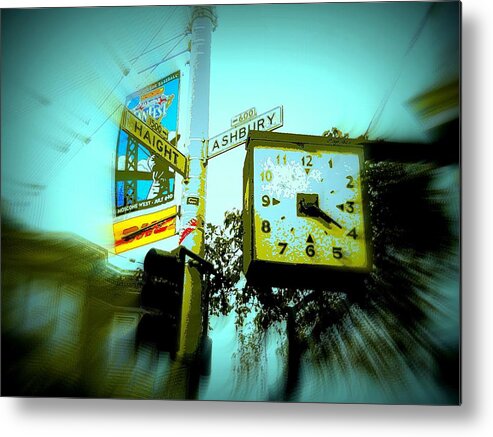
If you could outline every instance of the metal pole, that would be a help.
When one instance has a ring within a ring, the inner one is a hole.
[[[190,143],[188,148],[189,162],[189,177],[185,182],[182,197],[181,218],[182,226],[186,227],[196,221],[196,228],[184,240],[182,244],[188,249],[203,258],[205,252],[204,237],[204,229],[206,206],[206,164],[207,142],[209,135],[210,60],[211,48],[211,36],[216,24],[216,17],[212,6],[193,6],[191,22],[191,45],[190,74],[191,106]],[[180,361],[193,359],[197,353],[202,333],[202,300],[203,286],[200,273],[196,267],[186,266],[185,274],[182,313],[177,357]]]

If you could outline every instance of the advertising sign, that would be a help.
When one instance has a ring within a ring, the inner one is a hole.
[[[283,126],[283,108],[280,106],[273,109],[251,119],[247,116],[256,112],[254,108],[244,113],[243,121],[227,131],[220,134],[209,139],[208,150],[208,159],[219,155],[238,146],[246,141],[250,130],[271,131]],[[232,124],[239,122],[243,113],[232,119]]]
[[[116,254],[148,244],[176,235],[176,227],[177,205],[173,206],[164,210],[149,214],[147,214],[118,222],[113,225],[113,230],[115,241],[115,252]]]
[[[149,117],[158,121],[161,126],[169,132],[171,138],[176,134],[178,122],[178,99],[180,72],[178,71],[128,96],[126,107],[140,119],[146,123]]]
[[[117,146],[115,169],[115,212],[117,217],[121,215],[146,209],[168,203],[174,199],[175,177],[175,171],[184,171],[185,158],[175,147],[178,127],[178,109],[180,73],[176,72],[128,96],[125,106]]]

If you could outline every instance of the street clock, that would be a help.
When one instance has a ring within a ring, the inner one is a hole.
[[[339,282],[349,284],[369,271],[372,265],[365,188],[362,176],[364,161],[363,145],[353,144],[338,144],[333,138],[279,133],[251,131],[249,136],[244,171],[244,271],[249,282],[268,285],[329,288]]]

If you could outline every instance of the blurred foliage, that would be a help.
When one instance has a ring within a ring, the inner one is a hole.
[[[226,212],[223,226],[206,225],[206,259],[211,260],[219,273],[209,278],[210,313],[214,315],[236,313],[236,326],[238,333],[240,370],[246,377],[259,367],[266,331],[271,328],[284,335],[286,342],[280,345],[281,352],[287,350],[285,380],[279,400],[292,400],[299,380],[299,364],[303,357],[309,358],[315,368],[345,371],[356,368],[380,383],[397,382],[406,369],[416,373],[435,371],[437,378],[447,379],[435,365],[447,353],[452,358],[445,364],[452,373],[458,368],[458,319],[454,345],[447,344],[429,328],[430,323],[443,309],[444,294],[442,288],[443,280],[458,272],[457,240],[457,221],[444,213],[448,202],[459,202],[448,192],[434,188],[433,180],[444,169],[429,163],[402,163],[388,162],[367,162],[364,178],[368,187],[374,261],[373,271],[360,285],[349,289],[314,290],[249,286],[241,280],[243,223],[240,210]],[[458,376],[457,370],[452,391],[458,397]]]

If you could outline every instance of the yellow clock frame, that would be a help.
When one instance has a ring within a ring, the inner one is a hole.
[[[335,143],[333,139],[325,137],[269,132],[250,131],[246,146],[247,151],[243,172],[244,197],[243,220],[244,227],[243,270],[250,284],[274,286],[289,286],[305,288],[330,288],[334,285],[350,285],[362,279],[372,268],[372,256],[366,185],[362,176],[364,169],[364,147],[360,144]]]

